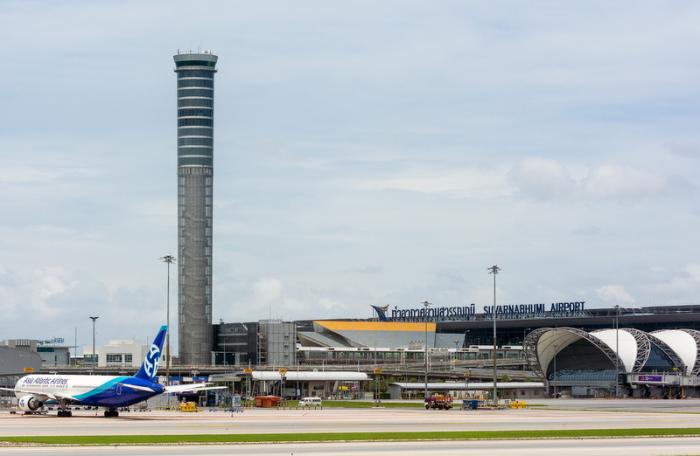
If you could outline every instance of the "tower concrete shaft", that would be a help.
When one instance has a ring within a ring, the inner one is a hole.
[[[212,239],[213,217],[213,144],[214,75],[218,57],[208,52],[178,54],[174,56],[177,77],[178,165],[178,247],[179,254],[178,280],[178,322],[179,336],[178,340],[180,363],[184,365],[206,365],[211,363],[212,337]]]

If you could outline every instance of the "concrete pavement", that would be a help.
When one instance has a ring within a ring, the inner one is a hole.
[[[201,412],[189,415],[173,412],[124,413],[118,418],[107,419],[92,412],[76,412],[72,418],[59,418],[55,416],[27,416],[4,414],[0,415],[0,434],[8,436],[15,435],[98,435],[121,434],[177,434],[254,433],[339,432],[417,431],[544,429],[634,428],[645,427],[700,427],[700,414],[685,413],[578,411],[548,410],[544,409],[484,411],[432,411],[405,409],[355,409],[287,410],[255,409],[234,415],[218,412]]]
[[[81,447],[46,447],[0,448],[0,456],[18,456],[41,455],[61,456],[86,455],[122,456],[195,455],[200,456],[217,455],[296,456],[313,455],[336,456],[404,456],[408,455],[443,456],[472,455],[507,456],[519,455],[530,456],[552,456],[556,455],[579,456],[601,455],[632,456],[683,454],[700,454],[700,438],[674,438],[640,439],[535,440],[505,441],[465,441],[352,443],[287,444],[167,446]]]
[[[192,414],[173,412],[138,412],[124,413],[118,418],[107,419],[90,411],[76,411],[71,419],[54,416],[29,416],[0,414],[0,435],[92,435],[137,434],[197,434],[335,432],[422,431],[511,430],[671,427],[700,427],[700,413],[669,413],[630,410],[625,412],[537,409],[511,410],[447,411],[412,409],[345,409],[329,408],[321,410],[294,410],[254,409],[235,414],[204,411]]]

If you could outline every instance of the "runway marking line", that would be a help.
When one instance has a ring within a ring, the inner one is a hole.
[[[487,431],[447,431],[425,432],[360,432],[275,434],[205,434],[183,435],[114,435],[92,436],[16,436],[0,437],[0,446],[35,445],[87,445],[91,446],[114,445],[212,444],[231,443],[281,443],[386,441],[472,440],[557,439],[573,438],[580,439],[598,438],[683,437],[700,437],[700,428],[633,428],[631,429],[583,429],[537,430]]]

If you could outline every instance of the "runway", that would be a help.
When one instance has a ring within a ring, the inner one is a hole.
[[[59,455],[87,455],[98,454],[106,456],[124,456],[193,455],[204,456],[211,455],[302,456],[306,455],[349,456],[359,455],[366,456],[378,455],[385,456],[424,455],[452,456],[489,454],[494,456],[505,455],[544,456],[553,455],[581,456],[600,455],[631,456],[685,454],[700,454],[700,438],[660,438],[656,439],[602,439],[580,440],[531,440],[509,441],[464,441],[358,443],[277,444],[236,445],[158,446],[90,447],[46,447],[0,448],[0,456]]]
[[[644,399],[565,399],[539,399],[531,401],[534,405],[542,405],[549,409],[582,410],[619,411],[629,412],[633,411],[644,412],[685,412],[700,413],[700,399],[692,398],[680,400]]]
[[[76,411],[72,418],[59,418],[54,415],[44,416],[0,415],[0,434],[7,436],[32,435],[197,434],[232,434],[319,432],[437,431],[492,430],[631,428],[660,427],[700,427],[700,414],[687,413],[581,411],[532,409],[521,410],[429,411],[418,409],[344,409],[330,408],[321,410],[295,410],[253,409],[237,414],[204,411],[193,414],[174,412],[138,412],[124,413],[118,418],[105,418],[90,411]]]

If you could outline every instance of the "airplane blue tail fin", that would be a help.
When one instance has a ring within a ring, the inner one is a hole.
[[[159,363],[168,327],[164,325],[162,325],[155,339],[149,349],[139,370],[134,377],[150,381],[155,381]]]

